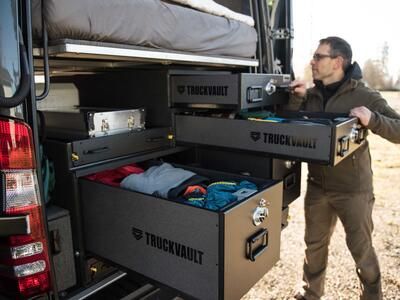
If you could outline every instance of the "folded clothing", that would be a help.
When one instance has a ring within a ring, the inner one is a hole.
[[[129,175],[132,174],[139,174],[144,172],[144,170],[135,164],[130,164],[111,170],[107,170],[93,174],[92,174],[85,176],[85,178],[94,181],[103,183],[108,185],[115,186],[120,186],[121,181]]]
[[[180,168],[176,168],[171,165],[167,163],[161,164],[163,165],[150,167],[149,169],[144,172],[140,174],[134,174],[130,175],[124,179],[121,183],[121,187],[127,189],[144,193],[161,197],[166,198],[168,197],[168,192],[190,178],[196,175],[195,173]]]
[[[211,183],[207,188],[207,195],[202,195],[197,191],[191,196],[187,194],[187,201],[184,202],[195,206],[207,208],[213,210],[218,210],[223,207],[230,203],[234,202],[238,200],[238,196],[234,194],[237,191],[244,188],[251,190],[257,191],[258,189],[254,183],[245,180],[238,183],[231,181],[222,181]]]
[[[197,186],[208,183],[209,182],[209,178],[198,175],[194,175],[187,180],[183,182],[177,186],[169,190],[168,195],[168,199],[177,200],[181,197],[186,193],[187,195],[188,188],[190,191],[190,187]]]

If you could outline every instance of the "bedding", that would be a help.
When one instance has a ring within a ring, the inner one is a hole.
[[[257,38],[257,33],[253,27],[239,21],[209,14],[186,7],[157,0],[44,0],[44,11],[48,34],[50,40],[68,39],[115,43],[191,52],[202,54],[241,57],[251,57],[255,55]],[[40,0],[33,0],[33,25],[35,38],[41,36]]]
[[[242,14],[237,13],[231,10],[224,6],[219,4],[212,0],[168,0],[170,1],[186,5],[195,9],[201,11],[211,14],[225,17],[229,19],[236,20],[244,23],[250,26],[254,26],[255,23],[253,18],[249,16]]]

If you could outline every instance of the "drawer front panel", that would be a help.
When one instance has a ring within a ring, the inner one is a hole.
[[[335,145],[335,151],[331,154],[333,155],[332,159],[335,165],[347,157],[362,145],[365,143],[365,140],[368,133],[366,129],[359,127],[357,119],[351,119],[346,122],[342,123],[337,126],[336,132]]]
[[[281,221],[282,201],[282,183],[279,183],[247,200],[239,205],[226,212],[224,216],[225,228],[224,233],[225,237],[224,250],[224,275],[225,279],[224,286],[224,299],[238,299],[245,293],[269,270],[270,270],[279,259],[280,247]],[[268,210],[267,216],[258,226],[253,223],[253,216],[257,210],[264,208]],[[265,206],[261,205],[261,201],[265,201]],[[255,240],[251,241],[251,237]]]
[[[284,157],[316,162],[329,163],[331,158],[332,136],[332,127],[318,124],[305,125],[301,124],[275,123],[241,120],[235,120],[192,116],[176,115],[176,141],[217,146],[269,153],[279,157]]]
[[[84,232],[87,250],[127,268],[200,299],[217,299],[219,282],[218,272],[219,234],[218,214],[213,212],[129,191],[111,187],[85,180],[80,180],[81,194],[83,201]]]
[[[240,73],[242,74],[194,75],[187,75],[171,76],[171,102],[175,105],[180,105],[184,104],[196,106],[196,105],[227,106],[235,108],[239,111],[244,109],[260,107],[268,105],[283,103],[287,100],[287,94],[281,93],[275,93],[276,89],[289,86],[290,80],[290,75],[272,74],[252,74]],[[275,92],[268,94],[265,87],[272,85]]]
[[[74,167],[94,162],[98,162],[102,160],[114,158],[152,150],[155,150],[172,146],[172,142],[167,138],[170,133],[170,128],[159,128],[155,129],[148,129],[143,131],[119,134],[96,138],[76,141],[72,142],[72,150],[76,158],[76,159],[72,161]]]

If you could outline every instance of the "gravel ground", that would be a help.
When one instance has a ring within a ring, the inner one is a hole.
[[[374,182],[376,201],[373,214],[375,230],[373,234],[374,244],[381,266],[384,299],[400,299],[400,153],[400,145],[395,145],[371,133],[369,137],[373,162]],[[302,190],[301,196],[290,207],[290,217],[289,226],[282,232],[281,251],[281,258],[274,268],[267,273],[241,300],[266,300],[291,299],[301,285],[302,267],[305,246],[303,241],[304,227],[303,200],[307,170],[303,163]],[[340,299],[345,300],[358,299],[359,285],[353,261],[345,243],[345,238],[342,224],[338,222],[336,230],[332,238],[330,249],[329,264],[327,272],[325,295],[326,300]],[[382,94],[392,107],[400,113],[400,93],[388,92]]]

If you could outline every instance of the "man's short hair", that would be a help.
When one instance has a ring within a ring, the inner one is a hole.
[[[343,68],[344,71],[348,68],[352,61],[352,50],[350,44],[342,38],[334,36],[330,36],[319,41],[320,44],[326,44],[330,45],[331,51],[330,55],[334,57],[340,56],[344,59]]]

